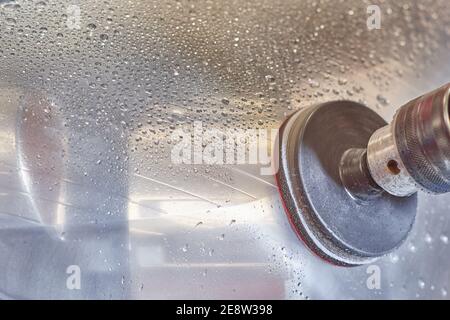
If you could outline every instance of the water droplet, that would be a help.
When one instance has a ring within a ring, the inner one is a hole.
[[[311,88],[316,88],[320,87],[320,83],[312,79],[308,79],[308,82]]]
[[[390,261],[395,264],[396,263],[399,261],[399,256],[397,255],[398,254],[392,253],[390,255]]]
[[[340,78],[339,80],[338,78],[338,84],[341,85],[346,85],[348,81],[348,80],[344,78]]]
[[[12,24],[16,24],[16,20],[13,18],[7,18],[6,21],[7,23]]]
[[[423,280],[424,279],[419,279],[418,281],[418,285],[420,289],[424,289],[426,284],[425,283]]]
[[[266,75],[265,78],[266,81],[271,82],[275,82],[275,77],[272,75]]]
[[[376,96],[376,98],[379,103],[383,106],[387,106],[389,105],[389,101],[386,99],[388,98],[386,98],[380,94]]]

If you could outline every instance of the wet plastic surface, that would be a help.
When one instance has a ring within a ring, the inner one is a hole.
[[[272,176],[262,176],[258,165],[178,165],[171,163],[172,132],[179,128],[192,129],[193,121],[202,121],[203,129],[277,128],[288,113],[305,106],[335,99],[361,101],[389,120],[399,105],[450,80],[450,15],[448,1],[387,1],[381,4],[381,30],[367,30],[367,4],[359,1],[156,1],[78,1],[79,17],[66,1],[2,1],[0,7],[0,291],[3,298],[315,298],[448,298],[450,251],[449,197],[418,194],[419,211],[410,239],[398,251],[374,263],[380,270],[381,289],[369,289],[367,267],[345,268],[328,265],[308,251],[289,226]],[[67,268],[73,264],[81,269],[81,290],[69,290]]]

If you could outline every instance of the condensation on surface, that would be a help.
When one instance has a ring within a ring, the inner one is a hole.
[[[258,165],[179,165],[172,163],[173,134],[177,129],[192,130],[194,121],[201,121],[204,132],[212,128],[224,131],[275,128],[294,110],[314,103],[336,99],[348,99],[363,102],[389,119],[400,104],[449,80],[450,16],[448,1],[380,1],[381,30],[367,30],[369,1],[271,1],[215,1],[22,1],[0,0],[0,271],[0,291],[7,297],[194,298],[269,298],[448,297],[448,237],[450,229],[445,214],[449,208],[442,197],[420,196],[420,216],[412,237],[399,251],[380,261],[382,288],[368,290],[366,268],[344,269],[329,266],[312,256],[295,237],[285,218],[272,176],[262,176]],[[66,289],[67,265],[79,265],[84,275],[82,291]]]

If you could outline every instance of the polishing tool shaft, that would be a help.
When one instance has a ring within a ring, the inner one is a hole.
[[[437,194],[445,193],[450,191],[450,109],[449,105],[450,83],[441,88],[410,101],[397,111],[392,122],[374,132],[368,143],[365,158],[357,153],[346,152],[342,158],[340,171],[342,180],[348,191],[357,197],[367,199],[374,196],[374,189],[373,185],[363,181],[365,174],[354,174],[364,168],[368,168],[368,174],[381,189],[395,196],[402,197],[409,196],[420,190],[430,193]],[[351,156],[358,157],[359,161],[368,161],[364,165],[346,158]],[[361,186],[370,186],[364,190],[361,190]]]

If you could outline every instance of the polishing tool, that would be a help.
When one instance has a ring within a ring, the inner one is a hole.
[[[439,195],[450,191],[450,134],[449,105],[450,83],[438,89],[409,102],[397,111],[392,122],[388,124],[378,114],[362,104],[350,101],[334,101],[307,107],[292,114],[281,126],[279,136],[279,169],[276,176],[283,202],[291,224],[298,235],[314,253],[335,265],[352,266],[370,263],[398,248],[407,237],[413,225],[417,209],[417,190]]]

